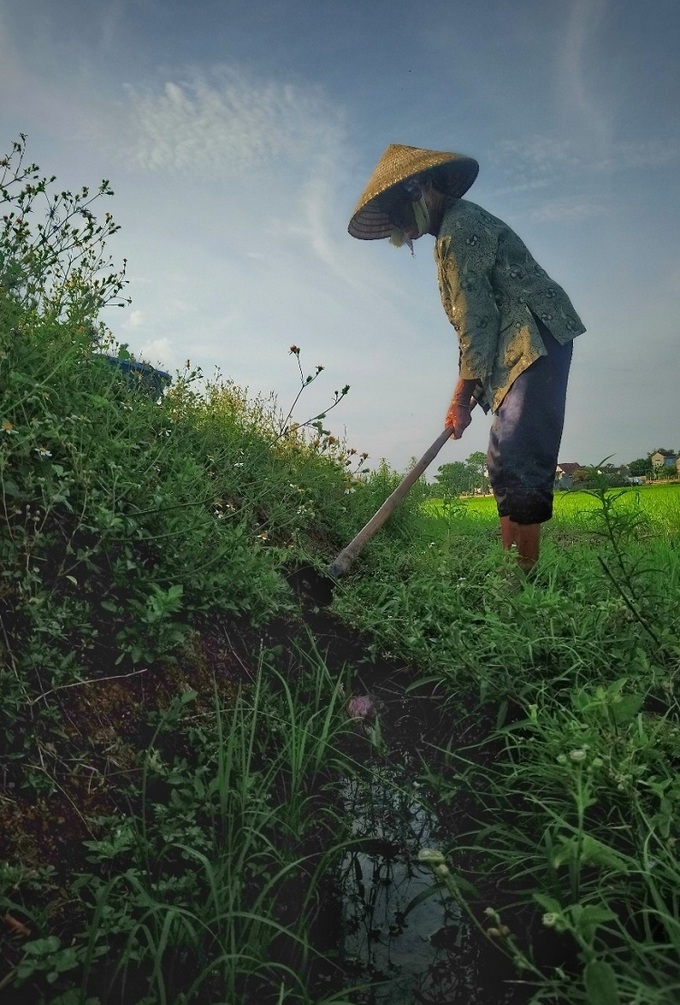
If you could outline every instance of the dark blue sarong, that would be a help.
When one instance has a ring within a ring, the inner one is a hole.
[[[548,355],[540,357],[515,380],[496,413],[491,427],[487,458],[489,481],[497,503],[499,516],[506,516],[518,524],[542,523],[552,518],[554,482],[564,421],[566,393],[573,343],[559,344],[544,324],[536,319]]]

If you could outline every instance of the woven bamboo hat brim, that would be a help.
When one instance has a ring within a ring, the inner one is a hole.
[[[391,235],[394,225],[379,204],[378,197],[407,179],[431,171],[435,187],[449,196],[461,197],[470,188],[477,176],[479,169],[477,161],[469,157],[455,153],[436,151],[392,143],[384,152],[356,206],[348,227],[351,236],[365,240],[386,238]]]

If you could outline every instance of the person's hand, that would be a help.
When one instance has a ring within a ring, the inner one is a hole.
[[[471,407],[460,404],[454,400],[450,405],[446,416],[445,427],[453,427],[452,439],[457,439],[461,438],[465,430],[471,423]]]

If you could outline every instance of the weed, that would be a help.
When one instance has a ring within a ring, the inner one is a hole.
[[[345,1002],[349,994],[322,990],[318,973],[341,985],[330,947],[326,962],[317,942],[327,882],[344,857],[347,820],[333,783],[363,770],[341,752],[341,693],[312,642],[284,654],[261,646],[239,691],[216,685],[212,703],[201,693],[199,666],[182,666],[188,639],[212,618],[264,627],[275,614],[299,615],[281,573],[292,557],[327,558],[361,527],[400,479],[385,464],[368,473],[365,460],[323,428],[323,414],[295,423],[300,394],[321,372],[306,374],[294,346],[301,391],[287,412],[271,398],[252,401],[232,381],[186,366],[167,389],[145,393],[126,347],[117,347],[99,318],[100,308],[123,303],[124,269],[113,270],[104,243],[116,226],[108,214],[98,223],[93,211],[111,188],[49,195],[51,182],[25,161],[23,136],[0,170],[0,522],[0,658],[3,839],[13,858],[0,874],[8,947],[2,986],[56,1005],[213,1001]],[[620,493],[602,488],[559,496],[534,581],[510,581],[504,572],[492,498],[457,499],[443,510],[419,483],[336,595],[335,611],[370,634],[366,649],[402,657],[412,669],[411,689],[428,689],[450,722],[450,738],[440,750],[422,739],[423,773],[453,838],[435,863],[436,890],[466,903],[475,923],[516,965],[538,1003],[667,1005],[680,992],[678,716],[680,585],[677,485]],[[62,861],[41,861],[50,833],[64,827],[69,814],[89,856],[76,879]],[[547,940],[569,945],[568,965],[544,966],[540,950]],[[475,812],[464,827],[458,819],[461,797]],[[377,751],[386,750],[378,722],[371,737]],[[127,722],[133,688],[138,715]],[[101,351],[133,367],[111,366]]]

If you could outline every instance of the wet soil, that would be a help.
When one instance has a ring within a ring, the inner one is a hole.
[[[357,847],[346,857],[317,922],[316,943],[340,961],[340,968],[319,966],[313,978],[325,992],[330,984],[373,982],[370,989],[356,994],[356,1001],[373,1005],[518,1005],[529,1000],[532,990],[519,982],[508,960],[484,933],[486,905],[508,909],[503,920],[524,938],[536,939],[531,920],[513,916],[507,895],[479,875],[479,863],[468,857],[457,862],[457,868],[470,869],[482,894],[471,918],[449,899],[431,898],[408,910],[410,903],[433,882],[417,860],[417,851],[426,843],[449,849],[484,813],[470,785],[462,785],[454,805],[437,806],[436,795],[423,780],[428,765],[437,770],[437,748],[468,746],[489,733],[492,723],[471,701],[445,702],[433,691],[409,690],[418,677],[418,668],[376,651],[375,641],[343,624],[330,611],[301,598],[299,616],[282,617],[260,628],[222,617],[201,623],[191,644],[178,663],[157,666],[125,676],[102,666],[99,680],[63,691],[58,698],[63,747],[38,742],[34,765],[8,760],[0,780],[0,858],[28,873],[49,865],[53,870],[55,891],[86,867],[84,842],[97,834],[97,819],[126,806],[122,791],[140,772],[140,755],[152,737],[149,711],[163,708],[187,687],[199,692],[198,702],[212,707],[215,681],[224,700],[254,680],[260,649],[278,647],[283,668],[293,677],[301,671],[300,654],[315,646],[332,672],[351,676],[353,696],[370,695],[379,713],[358,719],[355,735],[348,740],[358,761],[368,767],[366,784],[339,778],[337,796],[353,820]],[[31,920],[18,912],[3,924],[0,934],[5,969],[16,963]],[[68,929],[68,902],[53,913],[54,923]],[[43,772],[45,792],[34,781]]]

